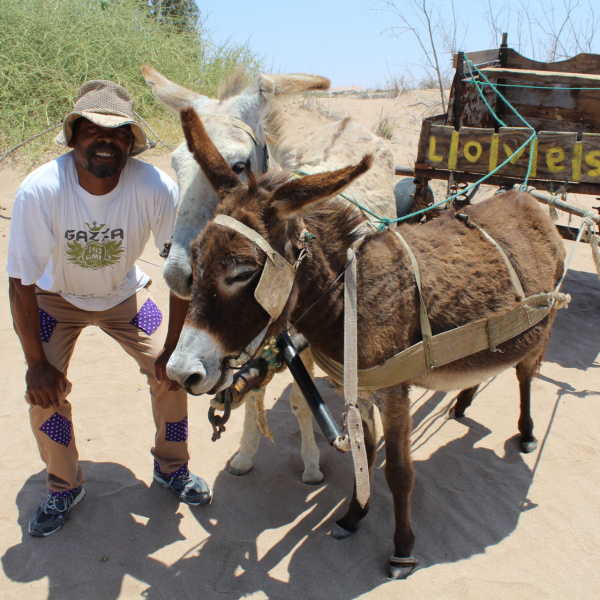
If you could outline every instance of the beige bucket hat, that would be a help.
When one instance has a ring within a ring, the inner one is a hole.
[[[113,128],[129,124],[134,137],[131,155],[136,155],[151,147],[141,126],[135,121],[131,96],[124,88],[114,82],[102,80],[93,80],[85,83],[81,86],[73,111],[66,116],[63,122],[63,129],[55,138],[55,143],[63,148],[67,148],[72,136],[73,126],[77,119],[84,117],[99,126]]]

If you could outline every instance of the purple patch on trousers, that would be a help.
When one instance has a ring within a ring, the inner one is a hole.
[[[178,422],[166,422],[166,435],[165,440],[175,442],[185,442],[188,437],[188,420],[187,415],[184,419]]]
[[[131,324],[141,329],[149,335],[156,331],[162,322],[163,317],[161,311],[151,299],[148,299],[143,305],[137,315],[131,320]]]
[[[172,478],[176,478],[180,476],[188,474],[188,463],[186,463],[176,471],[172,473],[167,474],[162,471],[157,461],[155,459],[154,463],[154,467],[157,472],[165,476]]]
[[[69,445],[72,437],[72,424],[67,418],[55,412],[48,420],[43,423],[40,429],[54,441],[61,444],[66,447]]]
[[[80,487],[66,491],[62,492],[56,492],[52,490],[49,490],[49,492],[53,497],[58,498],[65,498],[70,497],[76,495],[81,489],[81,485]]]
[[[58,323],[56,319],[41,309],[39,309],[40,328],[41,332],[41,337],[42,341],[47,343],[50,339],[55,328]]]

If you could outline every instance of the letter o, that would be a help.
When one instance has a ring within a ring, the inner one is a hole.
[[[482,146],[479,142],[473,141],[469,141],[464,145],[463,152],[465,157],[469,162],[474,163],[478,161],[481,156],[483,151]],[[471,151],[472,148],[475,148],[475,152],[473,154]]]

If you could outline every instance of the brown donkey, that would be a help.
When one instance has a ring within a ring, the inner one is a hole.
[[[326,202],[369,168],[370,157],[366,157],[356,166],[293,180],[287,175],[269,175],[243,185],[213,146],[196,114],[191,109],[181,114],[188,145],[220,198],[217,214],[231,216],[265,239],[255,241],[220,223],[211,222],[193,244],[191,254],[194,275],[191,303],[179,344],[168,365],[168,375],[192,394],[213,393],[231,384],[232,367],[252,342],[278,334],[291,322],[306,337],[311,347],[327,358],[343,363],[343,284],[331,285],[347,266],[346,249],[354,245],[357,257],[358,305],[358,369],[374,367],[421,340],[418,291],[409,255],[395,233],[388,231],[365,234],[355,213]],[[563,271],[564,249],[553,223],[530,195],[510,191],[464,209],[470,220],[489,233],[504,250],[504,256],[480,230],[449,214],[423,225],[399,227],[421,267],[422,296],[434,335],[511,309],[518,303],[506,260],[510,260],[526,296],[553,291]],[[408,396],[410,384],[443,391],[461,390],[455,410],[460,417],[481,382],[514,365],[520,386],[521,412],[518,424],[523,452],[536,448],[530,411],[530,383],[541,358],[555,314],[554,308],[541,322],[493,350],[485,350],[434,369],[424,375],[384,389],[358,392],[369,467],[372,473],[376,451],[373,423],[374,406],[381,410],[386,453],[385,476],[393,496],[395,517],[394,554],[389,563],[392,578],[406,577],[417,562],[411,555],[414,539],[410,521],[410,496],[414,477],[410,453],[411,420]],[[266,263],[279,260],[273,250],[294,265],[303,246],[297,242],[307,230],[318,237],[299,266],[283,311],[267,313],[254,297]],[[358,504],[355,491],[346,514],[335,524],[332,534],[339,539],[353,533],[369,509]]]

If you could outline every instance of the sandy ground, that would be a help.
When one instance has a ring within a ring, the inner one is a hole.
[[[569,309],[559,312],[546,360],[533,387],[533,414],[540,448],[529,456],[520,454],[517,446],[518,390],[512,369],[485,384],[462,421],[447,420],[447,411],[455,395],[413,390],[413,451],[416,473],[412,513],[420,568],[405,581],[388,582],[385,567],[392,550],[393,509],[383,472],[383,449],[377,459],[371,510],[354,536],[339,542],[328,535],[334,518],[342,513],[352,488],[351,456],[334,452],[317,430],[326,482],[314,487],[301,483],[300,434],[288,404],[291,382],[288,372],[276,377],[267,390],[267,415],[276,443],[263,440],[252,472],[244,477],[233,477],[225,469],[238,448],[244,412],[235,411],[221,440],[212,444],[207,419],[208,397],[189,398],[191,468],[209,481],[215,496],[209,507],[189,508],[152,482],[151,447],[154,431],[146,386],[133,361],[101,331],[90,328],[81,335],[69,372],[78,446],[87,477],[87,495],[62,531],[47,539],[32,539],[26,530],[28,520],[45,493],[44,473],[30,429],[23,395],[25,368],[21,349],[11,323],[5,277],[0,296],[2,404],[0,410],[0,435],[5,441],[1,464],[0,515],[0,596],[4,599],[114,599],[118,598],[181,599],[414,599],[594,599],[600,591],[600,504],[600,377],[599,366],[600,287],[588,244],[578,246],[563,289],[574,297]],[[422,113],[432,110],[433,96],[408,94],[399,99],[327,99],[324,111],[352,115],[371,128],[383,113],[394,118],[395,133],[391,142],[397,165],[412,165]],[[24,173],[0,170],[0,261],[5,264],[13,196]],[[292,142],[326,120],[292,102],[286,108]],[[167,295],[157,251],[149,245],[140,264],[154,278],[153,293],[165,308]],[[343,404],[320,371],[315,381],[337,419]],[[168,155],[155,153],[146,158],[171,173]],[[577,202],[590,207],[598,203],[593,197],[578,197]],[[569,253],[573,242],[564,242]]]

